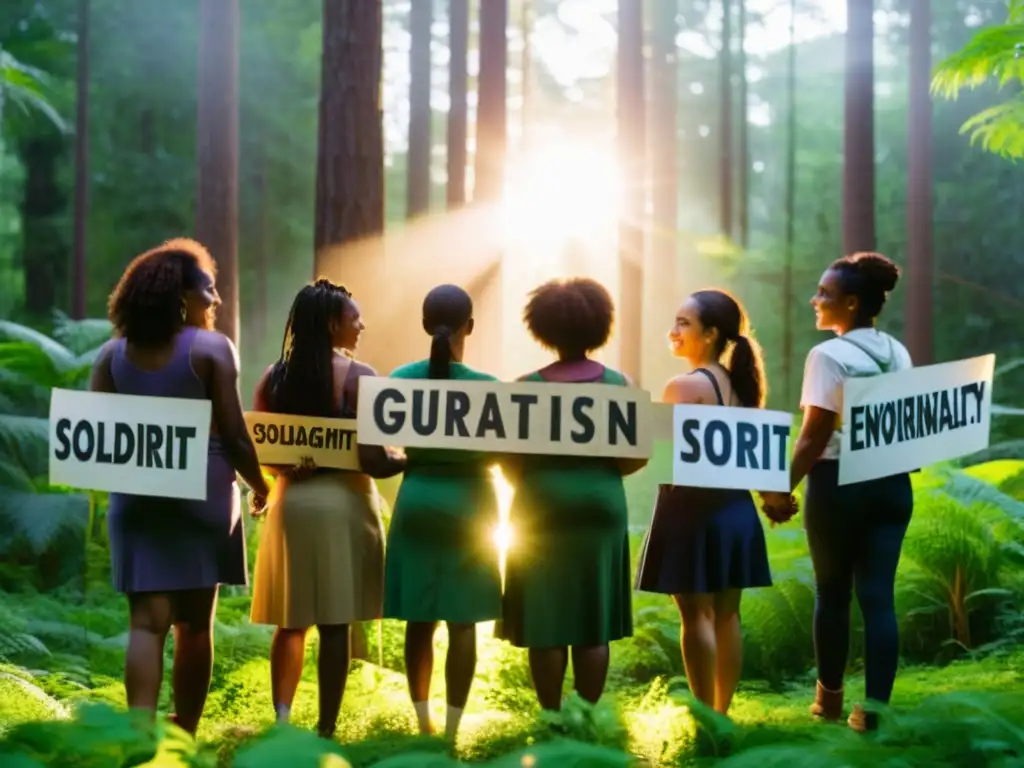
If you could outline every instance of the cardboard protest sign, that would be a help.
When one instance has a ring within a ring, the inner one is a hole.
[[[946,461],[986,448],[989,443],[992,391],[995,356],[988,355],[865,378],[851,378],[844,382],[839,484],[844,485],[914,470],[933,463]]]
[[[51,483],[83,489],[182,499],[205,500],[207,491],[208,443],[212,408],[209,400],[138,396],[58,389],[51,392],[49,427],[49,475]]]
[[[311,458],[317,467],[351,470],[360,470],[356,438],[356,421],[351,419],[332,419],[263,412],[251,411],[245,413],[245,420],[256,449],[260,463],[266,465],[298,465],[303,458]]]
[[[624,458],[649,458],[652,448],[650,394],[637,388],[597,384],[580,384],[397,379],[361,376],[357,424],[359,441],[368,444],[525,454],[569,455]]]
[[[790,454],[788,444],[793,418],[789,413],[752,408],[683,404],[672,405],[673,439],[673,459],[671,484],[679,486],[789,492]]]

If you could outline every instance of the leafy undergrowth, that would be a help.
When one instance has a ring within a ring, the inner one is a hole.
[[[163,722],[154,730],[123,713],[123,690],[119,677],[122,655],[100,644],[83,660],[61,651],[51,652],[49,668],[65,671],[34,672],[25,667],[0,667],[0,729],[7,728],[0,742],[0,764],[5,768],[152,765],[233,766],[360,766],[441,768],[460,761],[495,766],[615,766],[644,762],[655,765],[787,766],[1024,766],[1024,651],[950,665],[904,669],[898,679],[896,700],[878,735],[860,736],[842,725],[821,725],[811,721],[806,712],[812,693],[809,678],[774,692],[766,683],[743,683],[729,721],[718,717],[689,701],[684,680],[658,676],[650,684],[630,683],[617,660],[613,670],[611,690],[599,706],[591,708],[572,697],[559,718],[541,716],[534,702],[524,656],[481,631],[479,672],[454,755],[441,740],[414,736],[414,719],[401,672],[374,664],[354,661],[336,743],[319,740],[311,732],[316,716],[315,664],[307,663],[293,711],[293,727],[272,727],[266,632],[263,628],[225,625],[219,639],[215,675],[197,745]],[[433,716],[440,725],[444,717],[442,670],[437,668]],[[228,619],[242,599],[226,598],[221,614]],[[862,694],[862,681],[853,677],[848,688],[852,701]],[[438,636],[438,658],[443,658],[444,630]],[[308,653],[316,654],[313,635]]]

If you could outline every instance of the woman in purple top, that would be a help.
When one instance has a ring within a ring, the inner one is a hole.
[[[155,712],[162,678],[164,644],[172,626],[176,635],[172,682],[175,713],[171,718],[186,731],[195,733],[204,707],[212,671],[212,627],[219,583],[247,585],[245,540],[236,483],[237,471],[253,490],[255,507],[264,507],[268,490],[246,427],[238,391],[238,362],[235,347],[227,337],[213,330],[214,311],[220,302],[215,286],[215,264],[203,245],[188,239],[174,239],[139,256],[130,263],[109,298],[108,313],[116,336],[103,347],[91,373],[91,390],[121,394],[211,400],[213,416],[208,451],[207,500],[200,501],[111,493],[107,516],[114,587],[128,596],[130,628],[125,667],[125,682],[128,707]]]

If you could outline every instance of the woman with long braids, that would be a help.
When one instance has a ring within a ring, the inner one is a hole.
[[[319,704],[318,735],[333,738],[346,683],[350,660],[350,624],[380,618],[383,598],[383,529],[376,486],[371,477],[390,477],[403,471],[404,460],[377,446],[358,446],[362,472],[313,467],[308,461],[296,467],[269,467],[276,478],[267,506],[266,521],[256,558],[251,621],[276,626],[271,646],[271,680],[273,701],[278,722],[287,722],[302,670],[308,629],[316,625],[320,640],[318,666]],[[358,306],[347,289],[322,278],[300,290],[293,303],[286,326],[280,359],[268,369],[256,388],[254,409],[262,411],[329,418],[356,418],[359,377],[376,375],[371,367],[352,358],[364,327]]]
[[[446,621],[449,639],[445,671],[447,700],[446,737],[454,741],[470,689],[476,666],[476,623],[499,619],[501,612],[501,587],[498,552],[491,537],[498,522],[497,497],[488,466],[495,458],[478,452],[408,448],[408,464],[396,500],[388,536],[384,617],[406,621],[405,660],[409,688],[421,732],[433,733],[429,710],[429,690],[433,667],[433,640],[438,622]],[[454,285],[441,285],[428,292],[423,304],[423,328],[432,339],[430,358],[397,368],[390,376],[403,379],[497,380],[462,363],[466,339],[474,330],[473,303],[466,291]]]
[[[766,542],[753,498],[750,491],[662,485],[659,489],[653,519],[644,542],[637,577],[638,590],[670,595],[681,614],[681,652],[691,693],[703,703],[726,715],[742,671],[741,597],[744,589],[772,586]],[[694,370],[670,380],[664,389],[663,402],[753,408],[764,408],[767,390],[760,347],[750,335],[745,311],[735,298],[721,290],[700,290],[688,297],[677,311],[669,338],[673,355],[686,359]],[[790,518],[795,511],[792,498],[784,494],[765,494],[765,514],[779,521]]]
[[[238,358],[232,341],[214,329],[213,318],[220,299],[215,288],[215,264],[204,246],[190,239],[174,239],[133,259],[109,297],[108,312],[116,337],[104,345],[93,367],[90,390],[130,395],[211,400],[212,414],[208,453],[206,501],[111,493],[107,517],[114,588],[128,596],[130,630],[125,661],[125,683],[128,707],[155,713],[163,675],[164,648],[168,632],[174,629],[173,696],[175,714],[170,717],[187,732],[195,733],[204,708],[212,672],[214,614],[219,584],[245,585],[248,581],[245,542],[235,472],[250,485],[260,506],[268,493],[246,425],[238,391]]]

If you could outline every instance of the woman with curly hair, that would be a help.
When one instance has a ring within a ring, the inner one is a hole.
[[[429,710],[429,693],[434,661],[433,642],[438,622],[446,622],[449,640],[445,670],[447,705],[445,731],[447,739],[455,740],[476,669],[476,623],[499,619],[501,611],[501,584],[498,553],[491,536],[498,521],[497,495],[489,469],[495,458],[480,452],[419,448],[407,448],[408,465],[396,499],[387,541],[384,617],[406,621],[405,662],[408,684],[421,733],[434,732]],[[422,327],[431,338],[429,358],[399,367],[390,376],[399,379],[450,379],[468,381],[496,381],[494,377],[463,364],[466,339],[474,330],[473,303],[467,292],[454,284],[432,288],[423,301]]]
[[[270,652],[272,696],[278,722],[287,722],[302,670],[308,629],[315,625],[319,635],[319,736],[333,738],[347,680],[350,658],[349,625],[380,618],[383,598],[384,537],[379,498],[372,477],[390,477],[404,470],[405,458],[388,453],[382,446],[357,446],[362,471],[317,468],[308,462],[297,467],[268,467],[276,476],[256,559],[251,621],[276,626]],[[322,278],[298,291],[287,321],[280,359],[269,368],[256,388],[254,409],[262,411],[328,418],[356,418],[360,377],[377,375],[373,368],[352,358],[364,326],[358,306],[346,288]]]
[[[197,501],[111,493],[107,517],[114,587],[128,596],[130,628],[125,665],[125,681],[128,707],[156,712],[162,678],[164,646],[168,632],[174,628],[173,721],[194,735],[204,707],[212,671],[214,611],[219,584],[245,585],[248,581],[245,542],[235,472],[248,483],[261,506],[268,492],[244,419],[238,391],[238,358],[232,341],[213,329],[214,313],[220,302],[215,286],[215,264],[204,247],[191,239],[174,239],[133,259],[109,297],[108,312],[116,337],[104,345],[92,370],[91,390],[130,395],[211,400],[212,420],[209,442],[206,501]]]
[[[597,702],[604,690],[610,657],[609,643],[632,634],[631,595],[627,503],[622,476],[640,470],[647,461],[568,456],[523,456],[503,459],[516,488],[510,518],[517,540],[507,555],[503,618],[497,633],[515,646],[529,648],[529,663],[538,699],[543,709],[560,710],[568,662],[571,654],[576,692],[586,701]],[[558,356],[555,362],[519,380],[565,384],[600,383],[615,386],[632,386],[628,377],[589,358],[607,343],[613,325],[614,307],[609,291],[592,279],[577,278],[547,282],[533,291],[524,310],[524,321],[535,340]]]

